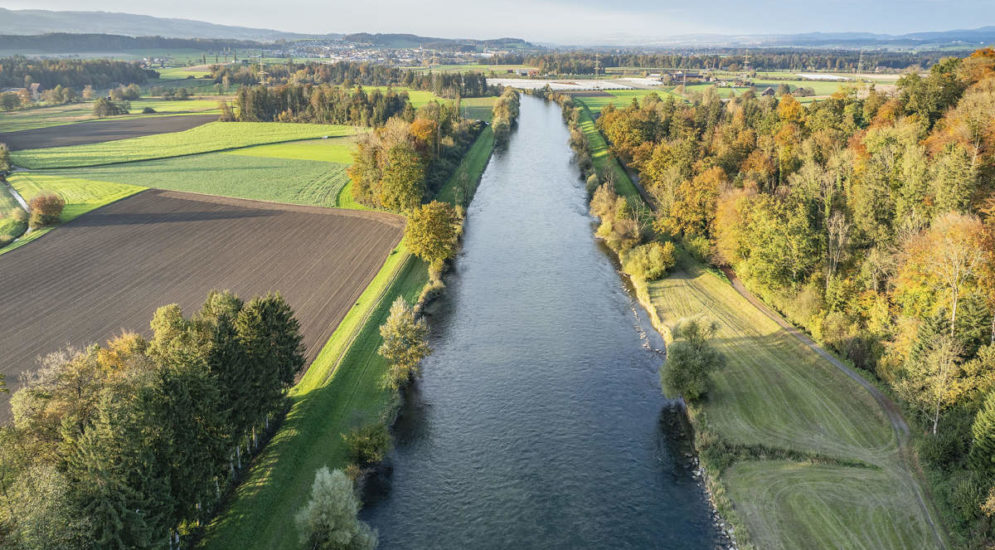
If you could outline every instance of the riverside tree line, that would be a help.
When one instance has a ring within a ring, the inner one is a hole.
[[[943,59],[925,77],[913,72],[902,77],[894,94],[846,89],[804,108],[793,96],[758,97],[749,92],[724,102],[710,89],[686,102],[651,95],[624,108],[606,107],[596,123],[611,144],[611,152],[636,171],[658,209],[652,217],[624,211],[615,238],[636,242],[647,229],[678,242],[699,260],[733,268],[746,284],[824,344],[883,381],[922,424],[916,450],[927,466],[941,504],[966,542],[978,546],[991,539],[995,499],[995,51],[986,48],[964,58]]]
[[[127,332],[101,345],[60,350],[45,357],[40,369],[24,376],[22,387],[12,396],[13,424],[0,429],[0,547],[28,549],[73,548],[179,548],[184,535],[192,533],[211,515],[259,440],[260,432],[286,409],[284,393],[305,363],[300,328],[288,303],[276,293],[244,302],[230,292],[211,292],[200,311],[187,318],[176,304],[158,309],[151,322],[151,339]]]
[[[496,94],[497,88],[487,85],[486,78],[483,74],[474,72],[458,73],[442,73],[398,68],[378,64],[347,62],[343,61],[329,64],[311,62],[302,64],[289,61],[287,63],[266,65],[264,71],[254,65],[233,66],[229,65],[216,65],[211,67],[211,78],[226,88],[233,85],[280,84],[323,84],[338,85],[350,88],[357,86],[395,86],[431,92],[438,96],[453,99],[463,97],[478,97]]]

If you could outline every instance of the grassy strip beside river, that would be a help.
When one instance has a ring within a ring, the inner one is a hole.
[[[917,500],[918,480],[907,466],[896,435],[878,404],[864,389],[753,306],[726,281],[686,256],[671,277],[651,282],[634,281],[638,297],[657,328],[669,342],[672,328],[683,320],[697,318],[719,325],[712,345],[726,356],[729,365],[712,376],[713,387],[703,401],[688,408],[696,432],[695,443],[708,474],[708,484],[717,507],[731,524],[740,545],[767,548],[934,548],[939,545]],[[596,169],[613,160],[587,109],[582,107],[580,120]],[[619,195],[626,195],[619,179],[632,185],[623,169],[614,172]]]
[[[344,468],[349,461],[342,434],[387,416],[397,404],[395,391],[384,388],[381,382],[388,367],[386,360],[377,353],[382,341],[379,329],[386,319],[392,302],[399,296],[414,304],[429,281],[427,264],[404,251],[403,244],[391,254],[382,269],[344,319],[302,379],[289,393],[293,405],[283,424],[252,464],[245,480],[237,489],[228,507],[208,527],[200,547],[216,549],[261,547],[270,548],[297,548],[297,536],[292,517],[307,499],[315,470],[321,467]],[[493,133],[489,127],[483,131],[438,195],[439,200],[454,201],[460,197],[456,186],[464,184],[462,198],[468,203],[486,167],[494,145]]]
[[[348,461],[346,447],[341,434],[355,427],[377,420],[394,406],[395,392],[382,387],[381,381],[388,364],[377,352],[381,342],[379,328],[386,318],[391,304],[399,295],[414,303],[428,280],[427,266],[400,247],[391,254],[380,272],[361,296],[302,379],[289,393],[292,406],[282,426],[252,464],[246,479],[238,488],[229,507],[214,520],[207,530],[201,546],[208,548],[297,548],[297,538],[292,517],[307,498],[315,470],[321,467],[344,468]]]

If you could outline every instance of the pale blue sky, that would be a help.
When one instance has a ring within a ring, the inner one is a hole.
[[[860,31],[896,34],[995,25],[995,0],[706,0],[699,2],[684,0],[412,0],[174,0],[154,2],[127,0],[0,0],[0,6],[11,9],[101,10],[195,19],[218,23],[311,33],[340,32],[406,32],[432,36],[480,38],[514,36],[536,41],[570,43],[608,41],[626,37],[650,40],[676,35],[703,33],[737,34]]]

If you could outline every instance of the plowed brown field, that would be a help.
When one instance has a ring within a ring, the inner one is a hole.
[[[188,315],[197,311],[210,289],[230,289],[244,298],[277,290],[289,301],[302,325],[309,364],[401,239],[404,219],[392,215],[284,205],[150,190],[86,214],[32,243],[0,256],[0,367],[12,391],[18,387],[17,379],[20,372],[38,367],[37,358],[66,345],[81,346],[105,340],[125,330],[146,332],[156,307],[178,302]],[[7,395],[0,397],[0,423],[10,418]]]
[[[0,143],[5,143],[13,150],[44,148],[99,143],[156,134],[177,132],[187,130],[217,120],[219,115],[179,115],[135,118],[131,119],[113,119],[0,133]]]

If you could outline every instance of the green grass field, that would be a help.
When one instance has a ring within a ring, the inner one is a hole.
[[[256,146],[235,150],[226,154],[242,156],[275,158],[293,160],[305,160],[351,164],[353,160],[353,154],[356,149],[355,140],[351,137],[340,137],[335,138]]]
[[[240,485],[230,506],[209,525],[201,547],[213,549],[238,549],[249,548],[294,549],[298,546],[293,516],[305,500],[317,469],[323,466],[342,468],[348,463],[347,451],[341,436],[353,428],[377,419],[393,405],[394,393],[381,387],[380,381],[388,366],[377,351],[381,343],[379,327],[386,319],[390,305],[398,295],[412,302],[416,299],[427,281],[427,266],[398,248],[389,258],[379,273],[344,319],[303,378],[289,393],[292,407],[280,429],[255,460],[246,480]]]
[[[467,205],[472,198],[489,161],[494,148],[494,133],[489,125],[483,130],[462,160],[460,165],[436,196],[437,200],[454,204]]]
[[[469,118],[490,122],[493,114],[493,108],[498,98],[496,97],[481,97],[477,98],[465,98],[461,99],[461,107],[462,117]]]
[[[66,175],[46,175],[22,172],[16,172],[9,177],[9,182],[27,202],[41,192],[49,192],[57,194],[65,200],[65,205],[61,218],[63,223],[95,209],[142,191],[145,187],[131,184],[88,180]]]
[[[610,90],[606,91],[609,96],[576,97],[574,101],[581,101],[594,113],[600,113],[605,106],[612,104],[618,108],[623,108],[631,104],[633,98],[640,100],[644,97],[655,92],[662,99],[670,95],[682,100],[684,99],[680,95],[672,93],[669,88],[662,87],[657,89]]]
[[[296,204],[335,207],[340,190],[347,183],[346,164],[308,160],[292,160],[259,156],[247,156],[222,153],[211,154],[84,168],[72,170],[73,177],[98,185],[103,182],[128,183],[145,187]],[[30,172],[31,177],[58,177],[64,170]]]
[[[168,133],[86,145],[17,151],[11,154],[14,164],[31,169],[56,168],[69,168],[166,158],[240,148],[256,145],[313,139],[325,136],[337,137],[356,134],[356,129],[350,126],[330,125],[257,122],[213,122],[182,132]]]
[[[700,437],[714,438],[745,451],[749,455],[718,475],[741,522],[758,548],[933,548],[938,545],[916,500],[918,483],[903,461],[894,432],[871,394],[784,330],[736,292],[727,281],[687,260],[674,275],[638,288],[644,302],[650,302],[652,316],[665,334],[681,320],[699,318],[719,324],[714,343],[727,359],[727,367],[712,377],[714,385],[706,400],[690,409]],[[786,452],[825,464],[770,460]]]

